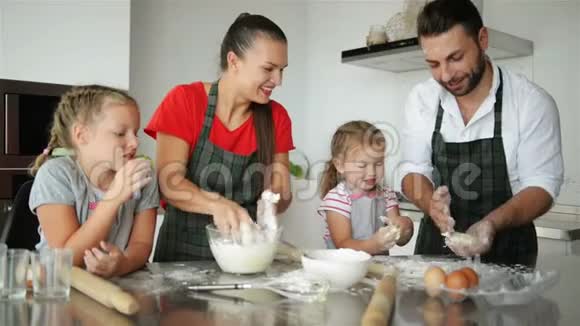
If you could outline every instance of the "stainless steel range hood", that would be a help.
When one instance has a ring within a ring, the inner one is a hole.
[[[427,69],[423,53],[418,43],[418,38],[404,40],[383,44],[342,51],[342,63],[345,63],[370,68],[396,72],[402,72]],[[512,35],[488,28],[489,34],[489,47],[486,52],[492,59],[501,59],[528,56],[533,55],[533,42]]]
[[[396,72],[402,72],[426,69],[427,68],[422,51],[419,45],[417,37],[409,39],[392,42],[385,44],[371,46],[342,51],[341,62],[349,64],[370,68]],[[489,28],[489,46],[486,52],[492,59],[502,59],[528,56],[533,55],[533,42],[528,40]],[[481,13],[483,10],[483,5],[482,1],[473,1]]]

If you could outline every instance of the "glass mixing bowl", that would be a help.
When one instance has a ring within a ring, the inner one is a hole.
[[[211,251],[219,266],[224,272],[240,274],[248,274],[264,272],[271,264],[275,256],[282,229],[270,230],[256,229],[252,235],[252,239],[241,241],[240,233],[234,232],[221,232],[212,224],[207,224],[206,230]]]

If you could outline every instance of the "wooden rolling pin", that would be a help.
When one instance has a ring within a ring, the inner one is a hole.
[[[136,324],[126,316],[112,309],[108,308],[87,296],[73,289],[70,293],[70,303],[73,308],[73,312],[76,317],[81,320],[82,324],[102,325],[113,326],[133,326]]]
[[[362,317],[361,326],[385,326],[390,324],[391,314],[395,303],[396,295],[396,286],[397,282],[396,278],[397,272],[393,268],[393,271],[386,271],[386,273],[382,279],[377,285],[365,312]]]
[[[277,250],[277,254],[287,257],[292,261],[297,262],[301,262],[301,258],[303,254],[302,250],[285,241],[281,241],[278,245]],[[367,274],[375,275],[381,277],[385,274],[387,268],[385,265],[376,263],[370,263],[368,267]]]
[[[73,266],[71,273],[71,284],[74,288],[109,308],[114,308],[118,311],[129,316],[135,313],[139,310],[139,305],[136,299],[131,295],[112,283],[86,271],[78,267]]]

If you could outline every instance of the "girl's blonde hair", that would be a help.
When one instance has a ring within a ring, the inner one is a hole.
[[[125,105],[129,104],[137,106],[136,101],[124,91],[119,89],[100,85],[87,85],[73,87],[62,96],[53,116],[52,124],[49,141],[46,148],[35,160],[30,169],[30,175],[35,176],[40,166],[50,158],[50,152],[56,148],[62,148],[74,150],[74,145],[71,138],[72,134],[71,129],[75,123],[88,124],[92,123],[97,116],[101,113],[102,109],[105,104]]]
[[[385,138],[382,132],[369,122],[357,120],[348,122],[340,126],[333,135],[331,143],[331,159],[327,161],[326,166],[321,181],[321,197],[323,197],[339,183],[339,174],[333,161],[337,159],[343,160],[349,152],[357,148],[361,147],[366,150],[367,149],[378,151],[384,151],[385,147]]]

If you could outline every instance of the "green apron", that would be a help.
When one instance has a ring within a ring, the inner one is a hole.
[[[444,110],[439,104],[434,132],[432,138],[432,162],[434,169],[434,180],[435,186],[445,185],[449,188],[451,196],[451,203],[450,207],[451,215],[456,220],[455,231],[465,232],[469,227],[512,198],[512,192],[508,172],[502,137],[502,109],[503,87],[502,73],[499,69],[499,81],[494,108],[494,138],[483,139],[462,143],[446,143],[440,131]],[[537,256],[537,238],[533,222],[522,226],[501,231],[497,233],[490,251],[481,256],[482,261],[507,265],[520,264],[534,267]],[[415,250],[415,254],[438,255],[454,255],[446,246],[439,230],[430,217],[426,216],[421,221]]]
[[[214,120],[217,101],[218,83],[214,82],[211,87],[208,97],[208,104],[201,133],[194,150],[189,160],[186,178],[203,190],[218,193],[228,199],[235,201],[247,210],[251,217],[255,220],[258,197],[262,190],[263,184],[263,170],[258,162],[256,152],[248,156],[238,155],[220,148],[211,143],[209,139],[210,131]],[[181,261],[213,259],[209,244],[205,227],[212,222],[212,217],[206,214],[185,212],[169,204],[166,208],[163,224],[160,229],[153,261],[159,262],[168,261]]]

